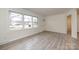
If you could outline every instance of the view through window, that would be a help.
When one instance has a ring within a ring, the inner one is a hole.
[[[9,20],[10,18],[10,26],[9,26],[11,30],[20,30],[24,28],[25,29],[29,29],[38,27],[38,18],[36,17],[25,15],[18,13],[10,12],[9,18],[10,16]]]

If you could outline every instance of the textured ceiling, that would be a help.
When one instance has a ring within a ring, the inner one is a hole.
[[[24,9],[29,10],[33,12],[42,16],[46,16],[53,15],[57,14],[64,13],[70,10],[72,8],[26,8]]]

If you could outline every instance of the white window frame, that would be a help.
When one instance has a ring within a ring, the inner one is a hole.
[[[9,11],[9,17],[10,23],[9,28],[11,30],[22,30],[23,28],[23,14],[19,13],[20,12]],[[12,13],[21,14],[22,16],[22,23],[21,21],[22,25],[21,23],[22,27],[21,29],[14,29],[10,28],[11,25],[12,27],[11,21],[12,23],[10,15]]]
[[[25,21],[25,16],[24,19],[24,29],[32,29],[33,28],[33,24],[32,23],[31,27],[25,28],[26,23],[27,23],[28,27],[29,25],[29,23],[27,22],[32,22],[32,16],[27,15],[23,15],[26,16],[31,17],[31,21],[25,22],[27,21]]]
[[[38,26],[38,18],[39,17],[33,16],[32,18],[33,24],[33,28],[37,28]],[[34,24],[33,17],[34,17],[37,18],[37,19],[36,23],[37,27],[34,27],[35,24]]]
[[[9,29],[12,30],[16,30],[14,29],[12,29],[10,28],[11,24],[12,20],[11,22],[10,13],[12,13],[21,14],[22,16],[22,28],[20,29],[16,29],[17,30],[30,29],[37,28],[38,26],[38,17],[36,16],[27,15],[22,13],[13,11],[9,11],[9,18],[10,22]],[[25,27],[24,15],[32,17],[32,27],[30,28],[25,28],[24,25]],[[36,17],[37,19],[37,27],[33,27],[33,17]]]

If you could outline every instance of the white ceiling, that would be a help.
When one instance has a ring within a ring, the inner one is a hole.
[[[70,10],[70,8],[26,8],[26,10],[29,10],[33,12],[42,16],[47,16],[57,14],[64,13]]]

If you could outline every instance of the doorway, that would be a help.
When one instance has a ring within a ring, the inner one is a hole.
[[[67,34],[71,35],[72,31],[72,19],[70,14],[68,17],[67,15]]]
[[[72,16],[70,15],[68,16],[67,17],[67,34],[66,45],[68,49],[71,49],[72,47],[72,40],[70,39],[72,39],[71,35],[72,31]]]

